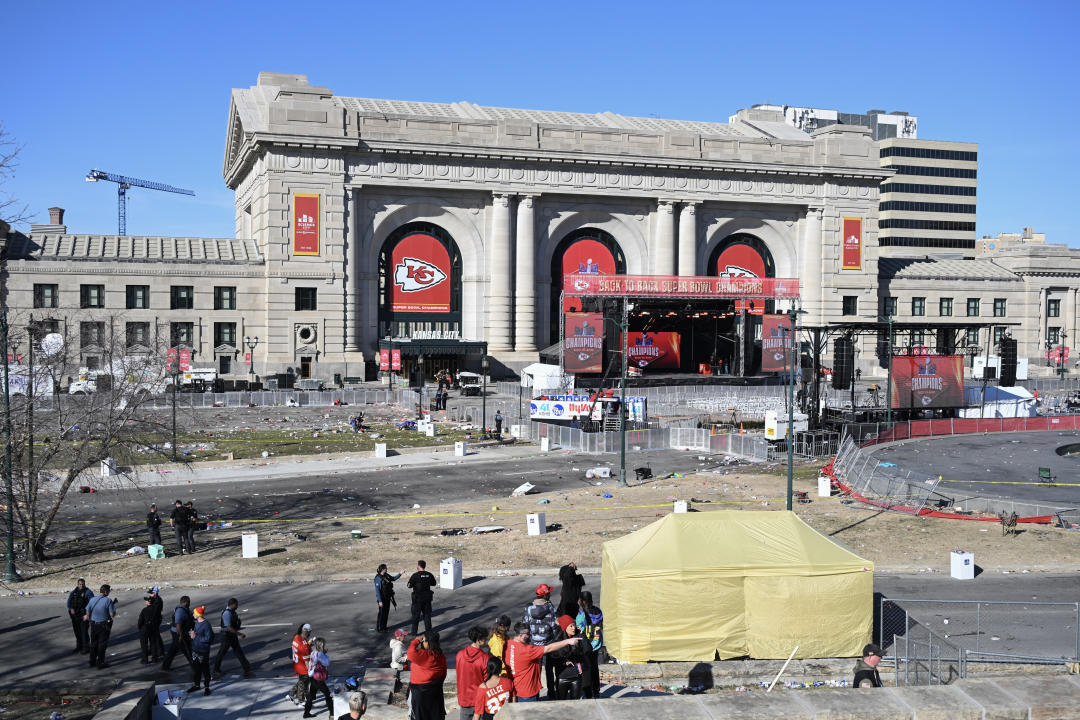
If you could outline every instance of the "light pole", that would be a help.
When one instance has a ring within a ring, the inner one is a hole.
[[[482,379],[482,424],[481,437],[485,439],[487,435],[486,414],[486,392],[487,376],[490,365],[489,355],[484,354],[481,359]]]
[[[885,399],[887,410],[887,427],[891,427],[892,417],[891,399],[892,383],[893,347],[893,316],[890,312],[888,316],[888,337],[887,335],[888,350],[887,383],[885,395]]]
[[[254,353],[254,349],[259,343],[259,339],[256,335],[254,338],[245,336],[244,343],[248,350],[249,374],[249,392],[252,388],[254,373],[253,369]]]
[[[1059,335],[1059,350],[1057,359],[1058,367],[1058,372],[1062,382],[1066,373],[1065,358],[1065,344],[1067,335],[1066,331],[1062,330]]]
[[[6,567],[4,575],[4,582],[15,582],[19,580],[15,565],[14,550],[14,525],[13,508],[14,504],[12,470],[13,459],[12,452],[11,420],[9,386],[9,364],[7,359],[8,347],[8,330],[7,311],[5,308],[0,314],[0,356],[3,360],[5,440],[5,460],[3,469],[6,488],[7,502],[6,518],[7,524]]]
[[[419,379],[418,406],[418,419],[423,419],[423,409],[424,377],[424,355],[421,353],[418,357]]]
[[[626,476],[626,431],[625,426],[627,417],[626,398],[626,389],[628,358],[628,298],[623,296],[622,313],[620,325],[621,368],[620,379],[620,409],[619,413],[620,449],[620,469],[617,487],[628,487]]]
[[[803,312],[797,309],[793,302],[789,312],[789,325],[788,332],[791,346],[789,351],[791,358],[788,387],[788,416],[787,439],[787,488],[786,507],[787,511],[792,511],[793,477],[793,464],[794,456],[793,452],[794,436],[793,428],[794,420],[794,390],[796,367],[796,362],[798,358],[798,345],[796,331],[797,316]]]
[[[177,459],[177,397],[176,399],[179,369],[179,348],[177,345],[175,357],[173,357],[172,368],[173,381],[172,384],[172,440],[171,447],[172,461],[176,463]]]

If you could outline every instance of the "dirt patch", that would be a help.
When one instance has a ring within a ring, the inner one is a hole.
[[[452,555],[463,561],[465,573],[504,574],[557,567],[573,559],[583,568],[600,567],[602,543],[640,528],[671,512],[673,500],[688,500],[697,511],[783,509],[786,479],[780,466],[767,470],[743,465],[681,477],[657,479],[629,488],[618,488],[609,480],[568,491],[544,492],[543,479],[532,479],[537,490],[519,499],[478,494],[469,502],[408,510],[390,515],[369,513],[305,520],[246,523],[198,534],[198,554],[152,561],[144,555],[129,557],[121,553],[131,544],[127,533],[70,559],[20,566],[24,576],[38,575],[19,586],[21,592],[68,589],[77,577],[85,577],[92,588],[105,581],[119,587],[169,583],[182,584],[367,579],[381,561],[393,568],[411,568],[419,557],[434,562]],[[999,523],[923,518],[865,509],[837,497],[816,498],[816,467],[800,467],[794,488],[808,493],[811,502],[795,504],[796,513],[811,525],[874,563],[878,571],[948,573],[950,550],[972,550],[984,572],[1069,571],[1080,569],[1080,532],[1026,524],[1017,537],[1003,537]],[[240,532],[253,529],[259,533],[260,558],[242,560]],[[549,533],[541,536],[527,535],[526,514],[544,511]],[[503,526],[501,533],[473,534],[477,526]],[[362,536],[354,539],[352,530],[361,530]],[[57,555],[72,549],[57,547]]]

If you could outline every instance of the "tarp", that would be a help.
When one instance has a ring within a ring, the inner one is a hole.
[[[985,387],[985,397],[983,387],[978,385],[965,387],[965,404],[969,406],[960,410],[959,417],[968,418],[1016,418],[1037,416],[1037,402],[1032,394],[1025,388],[1019,386],[1011,387],[1002,387],[989,385]]]
[[[796,658],[855,657],[870,640],[873,614],[873,564],[825,537],[788,511],[716,511],[697,513],[674,513],[633,533],[603,544],[601,606],[605,615],[604,632],[608,652],[620,661],[707,661],[747,656],[762,659],[785,659],[797,645]]]

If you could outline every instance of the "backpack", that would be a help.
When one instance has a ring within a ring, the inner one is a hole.
[[[319,662],[316,662],[311,673],[311,678],[317,682],[325,682],[328,677],[328,669]]]

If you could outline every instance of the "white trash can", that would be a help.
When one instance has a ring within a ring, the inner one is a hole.
[[[673,505],[673,509],[674,513],[688,513],[688,505],[687,501],[674,501]]]
[[[951,576],[955,579],[967,580],[974,579],[975,564],[973,552],[953,551],[950,556]]]
[[[523,426],[519,424],[515,424],[510,426],[510,435],[517,439],[521,439],[523,435]]]
[[[441,561],[440,568],[439,585],[440,589],[456,590],[462,587],[462,564],[459,559],[451,557]]]
[[[436,433],[435,425],[432,423],[428,423],[425,427],[425,435],[428,437],[435,437]]]
[[[467,442],[463,441],[455,441],[455,456],[460,457],[465,457],[467,454]]]
[[[541,535],[546,534],[546,520],[545,513],[539,513],[527,514],[527,535]]]
[[[818,481],[818,497],[831,497],[831,478],[824,476],[819,476]]]
[[[387,443],[375,443],[375,457],[385,459],[387,456]]]
[[[540,439],[540,452],[546,452],[550,451],[550,438],[546,437]]]
[[[242,533],[242,558],[257,558],[259,554],[258,545],[258,532],[247,531]]]
[[[109,457],[102,460],[100,464],[100,473],[102,478],[114,476],[118,474],[115,459]]]

